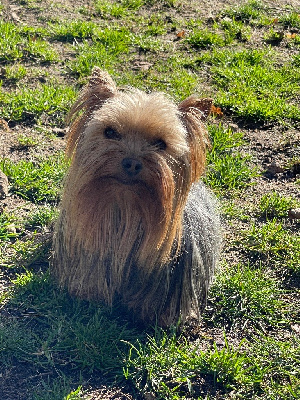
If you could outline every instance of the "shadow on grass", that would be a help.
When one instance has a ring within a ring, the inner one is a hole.
[[[10,290],[0,315],[0,360],[2,375],[0,382],[0,391],[2,395],[1,400],[16,399],[63,399],[80,385],[92,387],[109,386],[113,384],[124,384],[123,368],[128,349],[127,341],[133,343],[143,335],[131,328],[125,318],[121,316],[118,310],[113,311],[106,307],[72,298],[64,291],[59,290],[52,280],[48,270],[36,272],[33,264],[32,269],[18,276],[14,281],[14,286]]]

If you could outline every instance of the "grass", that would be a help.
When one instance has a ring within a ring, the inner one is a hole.
[[[25,27],[16,27],[13,23],[0,21],[0,30],[1,34],[0,45],[0,61],[6,63],[10,62],[31,60],[43,63],[56,62],[59,58],[57,51],[46,41],[38,37],[39,31]]]
[[[259,214],[269,220],[275,218],[280,219],[288,217],[288,210],[299,207],[299,203],[294,198],[290,197],[286,197],[281,195],[275,191],[268,194],[263,195],[260,200],[259,205]]]
[[[300,26],[300,18],[298,13],[294,11],[291,12],[284,15],[280,18],[280,22],[284,27],[289,28],[299,28]]]
[[[26,76],[27,72],[26,68],[23,65],[14,63],[16,64],[6,66],[4,72],[5,78],[9,81],[16,82],[20,80]]]
[[[42,117],[44,116],[57,125],[61,125],[63,121],[61,114],[66,112],[70,106],[71,102],[75,100],[75,90],[71,87],[67,87],[64,85],[57,84],[57,82],[48,82],[50,83],[40,84],[33,88],[21,86],[12,92],[8,92],[0,88],[0,105],[3,118],[17,122],[37,123],[40,122]]]
[[[252,257],[270,265],[273,265],[283,270],[293,270],[299,277],[300,267],[299,261],[300,251],[300,240],[298,236],[290,233],[283,225],[283,224],[275,219],[273,219],[260,226],[253,224],[250,229],[242,232],[243,239],[243,244]]]
[[[45,205],[37,208],[38,209],[30,214],[29,214],[28,218],[26,222],[26,225],[37,229],[41,229],[48,226],[56,219],[58,212],[57,208],[48,204]]]
[[[2,242],[6,242],[12,239],[15,239],[18,235],[18,233],[16,232],[14,223],[15,221],[12,215],[8,215],[4,213],[0,215],[0,239]]]
[[[22,307],[20,311],[21,317],[8,327],[2,320],[1,329],[1,361],[6,365],[11,365],[14,358],[38,366],[48,365],[57,368],[67,365],[91,371],[105,371],[106,375],[114,375],[121,367],[122,354],[121,349],[125,346],[122,341],[134,340],[137,334],[115,319],[109,317],[110,311],[91,304],[73,300],[64,292],[58,292],[47,274],[40,273],[36,275],[28,271],[19,275],[14,281],[14,288],[10,301],[11,306],[21,303]],[[41,317],[29,323],[26,317],[28,312]]]
[[[199,2],[168,0],[133,0],[76,2],[68,8],[55,1],[48,8],[36,0],[21,1],[17,4],[23,24],[5,20],[4,6],[0,7],[0,103],[1,169],[9,178],[9,197],[0,201],[0,367],[3,384],[0,388],[4,400],[11,400],[18,395],[31,400],[74,400],[103,397],[101,389],[116,385],[126,397],[169,400],[190,399],[223,399],[292,400],[300,397],[299,338],[299,273],[300,245],[297,233],[299,222],[289,218],[289,209],[300,207],[296,193],[299,186],[297,144],[293,136],[299,128],[299,19],[300,9],[278,4],[275,9],[257,0],[238,2],[213,12],[211,19]],[[120,86],[134,85],[144,90],[165,91],[178,102],[194,93],[211,98],[220,111],[208,119],[209,146],[204,181],[219,197],[224,233],[222,261],[210,290],[208,304],[198,325],[191,323],[180,332],[174,327],[164,331],[157,327],[140,328],[118,307],[111,309],[97,303],[87,302],[71,297],[55,285],[50,275],[51,241],[63,181],[68,165],[60,149],[64,144],[65,116],[94,65],[107,69]],[[276,157],[284,160],[283,172],[272,178],[260,174],[273,156],[273,142],[262,141],[267,153],[257,149],[265,129],[271,130],[276,147]],[[15,386],[14,395],[8,391]]]
[[[229,190],[233,191],[245,187],[250,184],[252,178],[258,175],[257,170],[250,164],[250,156],[244,155],[239,151],[239,147],[244,143],[242,139],[243,135],[239,132],[234,132],[229,128],[225,128],[221,124],[217,125],[210,125],[209,130],[211,146],[208,156],[208,169],[206,174],[205,181],[214,189],[223,193]]]
[[[117,3],[112,3],[109,1],[99,1],[95,2],[95,10],[98,16],[102,17],[103,18],[119,18],[123,17],[128,14],[128,9],[121,4]]]
[[[245,26],[243,23],[232,18],[231,20],[225,19],[219,24],[215,22],[211,28],[203,27],[201,22],[193,31],[185,41],[195,49],[210,49],[214,48],[223,47],[231,44],[235,42],[246,42],[250,39],[251,35],[251,29],[249,26]]]
[[[97,25],[95,23],[88,21],[73,20],[69,21],[65,21],[63,24],[59,23],[53,23],[49,25],[49,29],[51,33],[51,39],[64,42],[73,42],[74,39],[81,39],[92,38],[96,29]]]
[[[245,2],[238,6],[233,7],[229,9],[224,10],[223,15],[233,18],[238,21],[242,21],[244,23],[253,24],[261,18],[267,10],[267,8],[263,2],[255,0],[251,0],[246,2]]]
[[[26,148],[33,147],[37,146],[39,142],[38,139],[36,139],[27,135],[25,135],[21,134],[17,139],[18,140],[18,144],[19,148]]]
[[[41,388],[35,389],[32,399],[37,400],[58,400],[62,399],[67,400],[83,400],[81,386],[70,392],[70,381],[64,376],[54,380],[50,385],[46,382],[41,383]]]
[[[209,29],[201,28],[199,30],[195,30],[192,35],[191,34],[187,40],[187,41],[191,46],[197,49],[206,49],[214,46],[218,47],[217,46],[221,47],[225,45],[225,39],[219,34],[215,32],[210,31]]]
[[[101,65],[102,67],[112,71],[112,67],[117,61],[121,55],[123,56],[128,53],[129,32],[126,28],[114,29],[106,28],[99,32],[96,39],[93,43],[85,42],[75,45],[75,50],[77,54],[77,58],[68,64],[68,68],[72,74],[75,74],[79,76],[87,76],[91,73],[92,65]]]
[[[294,376],[299,374],[299,366],[297,360],[299,355],[298,340],[295,336],[290,343],[261,336],[252,347],[244,340],[235,348],[229,344],[225,335],[225,346],[220,350],[215,343],[210,349],[203,351],[200,344],[189,345],[184,338],[180,341],[173,336],[166,336],[165,333],[157,332],[154,337],[149,337],[146,346],[139,342],[135,345],[131,345],[125,373],[127,379],[133,380],[135,384],[144,393],[160,393],[158,399],[174,399],[196,398],[201,399],[205,396],[223,398],[233,394],[239,398],[259,398],[267,385],[269,398],[295,398],[299,392],[298,388],[294,384]],[[277,372],[276,378],[273,372],[274,368]],[[288,359],[289,363],[282,362]],[[257,356],[252,356],[254,351]]]
[[[202,69],[205,64],[211,65],[210,67],[213,78],[213,83],[218,90],[218,94],[217,101],[220,106],[237,116],[252,121],[282,120],[286,118],[292,120],[299,121],[299,108],[293,101],[299,92],[299,78],[300,70],[289,62],[279,66],[276,65],[276,55],[272,49],[262,50],[252,50],[232,51],[231,49],[222,51],[216,50],[210,53],[206,53],[195,61]]]
[[[268,398],[273,398],[296,399],[300,394],[297,380],[300,372],[298,359],[299,357],[299,337],[294,335],[288,340],[277,340],[272,337],[261,336],[254,344],[253,348],[258,356],[257,361],[266,368],[266,379],[261,388],[265,390]],[[268,375],[268,371],[272,370],[276,370],[276,375],[272,378]]]
[[[22,160],[15,164],[7,159],[2,160],[1,165],[2,171],[9,177],[11,184],[11,192],[16,194],[24,199],[29,200],[35,203],[50,202],[57,202],[59,198],[59,194],[63,177],[66,173],[67,165],[63,154],[59,153],[50,157],[50,158],[33,161],[28,161]]]
[[[249,360],[242,351],[236,350],[231,347],[225,339],[225,347],[219,351],[215,344],[210,350],[202,351],[196,346],[192,346],[183,339],[181,344],[173,334],[168,336],[163,332],[158,331],[154,337],[149,337],[146,346],[139,342],[135,345],[131,345],[125,373],[126,379],[132,379],[140,390],[145,393],[153,392],[160,393],[159,399],[173,399],[184,398],[191,395],[199,395],[207,389],[197,385],[197,389],[195,389],[195,380],[201,376],[204,377],[203,382],[209,385],[208,393],[215,391],[221,381],[225,392],[227,388],[231,387],[235,384],[248,383],[251,379],[251,374],[255,373],[256,366],[248,368],[246,366],[249,362]]]
[[[273,278],[268,276],[262,268],[254,269],[249,266],[243,266],[238,265],[233,268],[227,266],[217,277],[210,294],[211,309],[211,313],[208,313],[207,318],[224,327],[228,327],[233,328],[237,326],[241,327],[246,331],[253,329],[258,329],[263,330],[268,326],[277,326],[285,323],[285,306],[281,299],[282,291],[279,287],[278,282]]]

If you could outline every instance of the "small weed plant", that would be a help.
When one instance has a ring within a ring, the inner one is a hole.
[[[244,246],[252,257],[257,261],[263,261],[269,265],[273,265],[284,270],[288,269],[295,271],[298,275],[300,271],[299,257],[300,255],[300,240],[298,235],[291,234],[284,228],[283,224],[275,219],[273,219],[260,226],[253,224],[250,229],[242,232]]]
[[[286,197],[282,196],[274,191],[273,192],[263,195],[260,200],[259,205],[259,211],[262,216],[269,220],[276,218],[282,219],[288,217],[288,211],[293,208],[298,208],[299,204],[296,200],[290,197]]]
[[[124,371],[126,378],[133,380],[143,393],[159,393],[158,399],[182,399],[190,397],[200,398],[207,393],[209,396],[217,391],[219,396],[224,396],[232,390],[238,390],[240,394],[246,396],[254,390],[256,385],[257,389],[263,381],[266,370],[261,369],[258,363],[242,349],[247,345],[242,341],[237,348],[233,348],[228,342],[225,335],[225,346],[220,350],[215,343],[209,350],[201,351],[201,344],[191,346],[184,338],[178,339],[174,336],[168,336],[164,333],[156,332],[155,337],[149,337],[146,346],[139,342],[135,345],[131,345],[126,369]]]

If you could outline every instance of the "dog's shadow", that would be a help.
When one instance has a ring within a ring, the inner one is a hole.
[[[145,332],[137,327],[120,306],[112,308],[96,303],[84,301],[70,296],[65,290],[61,290],[52,279],[46,259],[37,259],[13,280],[13,284],[7,291],[5,303],[0,312],[0,341],[1,345],[0,360],[4,378],[0,384],[0,391],[8,394],[4,398],[10,399],[9,388],[14,388],[13,393],[20,392],[29,394],[43,389],[44,384],[51,385],[51,380],[55,383],[57,379],[64,382],[65,390],[62,394],[62,398],[79,385],[94,387],[109,386],[119,382],[126,385],[123,372],[130,344],[136,343],[136,340],[145,338]]]

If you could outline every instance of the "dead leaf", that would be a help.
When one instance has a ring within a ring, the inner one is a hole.
[[[215,107],[217,106],[212,105],[211,112],[213,115],[220,118],[223,117],[224,113],[222,111],[220,107]]]
[[[176,34],[176,36],[179,40],[180,39],[185,37],[186,35],[186,34],[185,30],[183,30],[179,32]]]
[[[286,36],[286,38],[290,39],[294,39],[298,36],[297,35],[296,33],[287,33]]]

